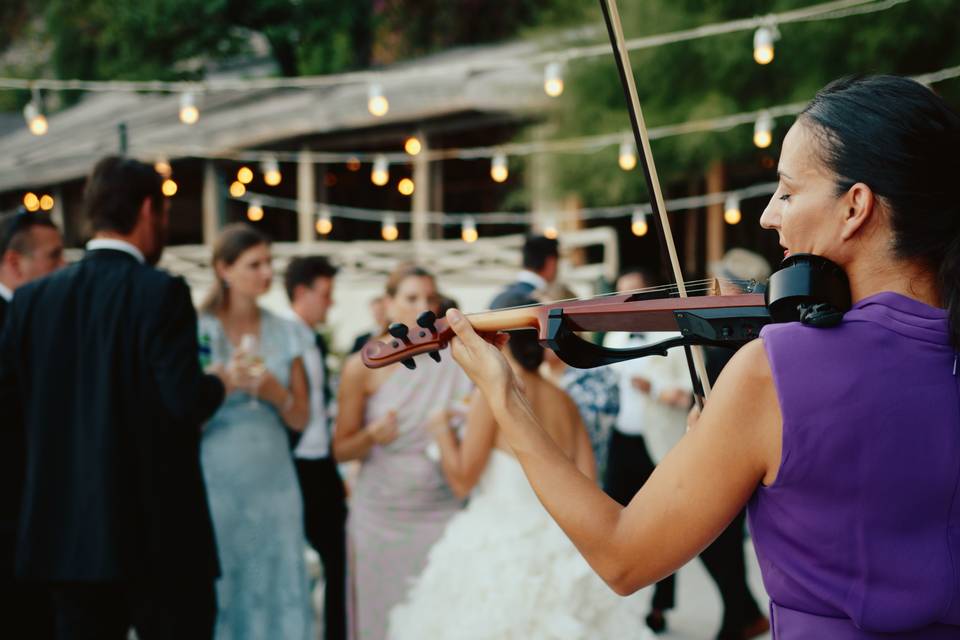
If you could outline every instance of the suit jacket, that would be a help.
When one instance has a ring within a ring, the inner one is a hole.
[[[531,297],[535,290],[534,285],[528,282],[520,281],[515,281],[510,284],[494,297],[490,304],[490,309],[494,309],[507,308],[536,302]]]
[[[109,581],[136,578],[213,578],[218,572],[216,550],[199,457],[200,426],[223,401],[224,388],[216,377],[203,374],[199,367],[196,316],[185,281],[143,264],[122,251],[105,249],[88,252],[84,259],[48,277],[21,287],[14,298],[0,343],[0,392],[13,388],[22,407],[26,441],[26,467],[18,533],[17,570],[20,578],[44,581]]]

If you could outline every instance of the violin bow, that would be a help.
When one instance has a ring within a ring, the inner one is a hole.
[[[604,17],[627,104],[633,134],[640,156],[643,172],[651,199],[651,208],[660,221],[660,242],[663,256],[667,256],[680,298],[687,298],[687,294],[665,205],[635,84],[634,77],[626,46],[616,0],[599,0]],[[683,344],[698,405],[702,408],[703,401],[710,392],[710,385],[706,370],[702,349]]]

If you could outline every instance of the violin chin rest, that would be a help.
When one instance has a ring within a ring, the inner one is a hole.
[[[802,304],[798,305],[798,309],[800,318],[800,322],[806,325],[821,328],[827,328],[837,326],[843,319],[843,312],[831,305],[826,303],[818,303],[814,304]]]

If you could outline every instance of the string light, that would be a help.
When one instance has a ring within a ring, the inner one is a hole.
[[[636,236],[641,237],[647,234],[649,228],[645,213],[640,210],[635,210],[632,215],[631,222],[631,231]]]
[[[735,196],[731,195],[726,200],[724,208],[724,219],[727,224],[734,225],[738,224],[742,218],[739,199]]]
[[[635,144],[632,140],[627,140],[621,143],[619,151],[618,162],[621,169],[625,171],[629,171],[635,168],[637,164],[637,152]]]
[[[465,216],[462,222],[461,231],[461,237],[464,242],[471,243],[475,242],[479,237],[474,218],[471,216]]]
[[[161,188],[163,194],[168,197],[171,197],[176,194],[178,190],[178,186],[176,182],[171,178],[166,178],[163,182]]]
[[[404,145],[404,149],[407,154],[411,156],[415,156],[419,154],[422,149],[422,145],[420,140],[415,136],[409,136],[405,141]]]
[[[500,152],[492,156],[490,173],[491,177],[495,182],[502,183],[507,180],[509,173],[506,156]]]
[[[166,178],[169,178],[172,174],[172,167],[169,161],[165,156],[161,156],[155,161],[154,168],[157,173]]]
[[[200,114],[196,104],[194,92],[188,91],[181,94],[180,99],[179,118],[182,123],[189,125],[195,124],[199,120]]]
[[[318,214],[318,218],[315,226],[316,230],[319,235],[325,236],[331,233],[333,227],[331,215],[329,209],[321,208]]]
[[[229,192],[232,197],[237,198],[242,197],[246,192],[246,186],[241,181],[237,180],[237,181],[232,182],[229,188]]]
[[[386,214],[384,217],[382,222],[381,235],[384,240],[390,242],[394,241],[398,238],[399,234],[395,219],[392,214]]]
[[[252,169],[246,166],[241,166],[237,172],[237,181],[244,185],[251,183],[254,177],[254,173]]]
[[[760,114],[755,123],[753,138],[753,142],[757,148],[766,148],[770,146],[772,142],[772,137],[773,119],[769,111],[765,111]]]
[[[40,207],[40,201],[37,195],[32,192],[29,192],[24,195],[23,200],[24,206],[28,211],[33,212],[37,211]]]
[[[262,168],[264,175],[264,182],[269,186],[276,186],[280,184],[282,180],[282,176],[277,159],[273,157],[267,157],[262,164]]]
[[[558,231],[555,220],[551,218],[547,222],[545,226],[544,225],[543,235],[549,239],[557,239],[558,235]]]
[[[756,63],[762,65],[766,65],[773,61],[774,57],[774,41],[779,38],[779,33],[774,25],[766,25],[758,28],[754,33],[753,48],[753,57]]]
[[[31,133],[36,136],[41,136],[46,134],[49,128],[47,120],[43,112],[42,100],[38,89],[33,88],[31,99],[24,108],[24,118]]]
[[[371,181],[378,186],[383,186],[387,184],[389,180],[389,164],[385,155],[380,154],[375,157],[371,173]]]
[[[256,222],[262,220],[264,216],[264,211],[260,200],[255,200],[250,201],[247,211],[247,218],[251,221]]]
[[[544,72],[544,91],[550,97],[558,97],[563,93],[564,87],[564,83],[562,75],[562,64],[558,62],[554,62],[547,65]]]
[[[381,117],[387,114],[389,107],[389,102],[383,93],[382,86],[378,83],[372,83],[368,89],[368,110],[374,117]]]
[[[54,200],[52,196],[45,194],[39,198],[39,206],[41,210],[45,211],[49,211],[53,209],[54,205]]]
[[[413,194],[415,189],[415,184],[413,180],[409,178],[404,178],[399,181],[398,186],[398,190],[401,194],[405,196],[409,196]]]
[[[354,172],[358,171],[361,167],[361,163],[359,159],[354,156],[347,159],[346,164],[348,170]]]

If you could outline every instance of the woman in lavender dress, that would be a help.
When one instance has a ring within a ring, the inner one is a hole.
[[[411,372],[398,363],[375,371],[365,368],[357,353],[346,362],[340,384],[339,407],[333,450],[338,461],[361,460],[360,471],[350,497],[348,524],[349,581],[350,595],[348,604],[350,636],[357,640],[384,640],[389,610],[405,597],[411,579],[422,571],[427,553],[462,504],[449,487],[438,464],[426,454],[432,440],[427,426],[432,413],[463,402],[473,388],[468,378],[449,356],[436,363],[428,357],[416,357],[418,367]],[[389,320],[416,327],[416,317],[425,310],[438,311],[439,298],[433,276],[423,269],[408,266],[399,268],[390,278],[386,289]]]
[[[771,606],[773,633],[776,640],[960,639],[960,426],[960,202],[955,193],[957,150],[960,146],[960,116],[926,87],[906,78],[882,76],[836,81],[818,93],[785,136],[779,166],[780,184],[760,222],[776,232],[787,253],[816,253],[838,264],[848,275],[854,307],[830,329],[795,323],[766,326],[758,339],[740,350],[721,373],[701,416],[625,508],[612,501],[569,463],[529,411],[507,362],[454,311],[447,316],[460,338],[453,341],[453,354],[489,400],[494,416],[544,505],[597,572],[618,592],[629,593],[674,571],[704,548],[747,503],[751,528]]]

